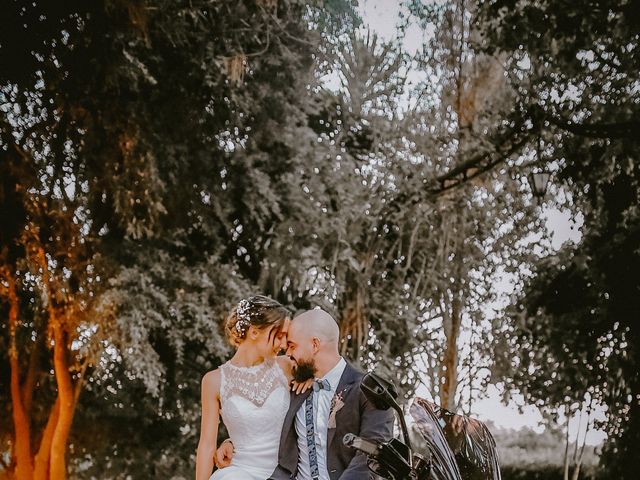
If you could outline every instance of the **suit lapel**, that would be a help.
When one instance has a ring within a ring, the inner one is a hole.
[[[342,394],[343,401],[346,401],[346,397],[350,392],[358,378],[359,374],[349,363],[347,363],[341,377],[336,391],[336,395]],[[327,438],[327,451],[329,451],[337,429],[339,410],[336,414],[336,428],[328,429]]]
[[[295,426],[294,424],[297,412],[303,403],[313,390],[310,389],[299,395],[295,393],[291,393],[289,409],[285,418],[281,434],[279,454],[279,458],[280,464],[284,466],[287,464],[286,459],[292,459],[291,452],[284,448],[288,437],[291,436],[295,447],[297,442],[295,434]],[[297,456],[295,461],[297,465]]]

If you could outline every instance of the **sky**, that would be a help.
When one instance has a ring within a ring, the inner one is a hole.
[[[513,395],[511,405],[505,405],[502,401],[502,392],[496,385],[489,385],[483,398],[475,401],[472,407],[472,415],[482,420],[491,422],[495,427],[509,429],[531,428],[539,432],[543,431],[542,416],[537,407],[524,404],[523,396]],[[360,0],[359,7],[365,28],[369,28],[385,40],[391,40],[397,37],[397,27],[401,5],[401,0]],[[543,204],[540,212],[545,221],[546,227],[551,236],[552,247],[557,250],[566,241],[575,242],[580,241],[580,229],[583,219],[579,216],[575,219],[572,212],[549,207]],[[413,54],[422,46],[425,33],[415,25],[407,29],[402,41],[403,49],[408,53]],[[600,444],[606,437],[605,432],[593,430],[587,434],[587,444],[594,445]],[[580,438],[584,433],[584,422],[579,427],[577,417],[568,423],[571,442],[580,431]],[[507,277],[496,289],[502,293],[509,293],[514,287]],[[416,394],[430,398],[431,396],[423,386]],[[596,417],[600,420],[604,419],[604,411],[596,411]],[[330,83],[336,79],[329,79]],[[561,417],[559,421],[566,421]]]

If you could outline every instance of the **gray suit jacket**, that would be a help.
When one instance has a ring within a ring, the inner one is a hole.
[[[364,374],[347,364],[336,391],[342,394],[344,405],[336,414],[336,428],[328,429],[328,440],[327,465],[331,480],[365,480],[370,478],[365,455],[343,445],[342,440],[345,434],[352,433],[370,440],[387,441],[392,438],[394,417],[392,410],[379,410],[367,400],[359,388]],[[272,475],[273,480],[289,480],[295,478],[298,462],[298,446],[295,425],[296,413],[313,390],[309,390],[301,395],[292,393],[290,407],[285,419],[281,436],[279,452],[279,463]]]

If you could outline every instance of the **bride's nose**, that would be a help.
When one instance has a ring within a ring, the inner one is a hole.
[[[283,337],[278,338],[278,336],[275,340],[275,348],[280,352],[285,352],[287,348],[286,339],[287,338]]]

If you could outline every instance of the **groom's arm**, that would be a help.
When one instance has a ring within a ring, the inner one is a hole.
[[[365,439],[380,442],[384,442],[389,441],[393,435],[394,415],[392,409],[384,410],[378,409],[372,404],[361,393],[361,398],[360,415],[361,415],[359,436]],[[365,480],[370,478],[370,472],[367,465],[367,457],[362,453],[357,453],[353,458],[344,472],[339,478],[341,480]]]
[[[222,442],[218,448],[215,453],[215,461],[217,469],[224,468],[230,466],[231,464],[234,452],[234,446],[231,440],[228,438]]]

